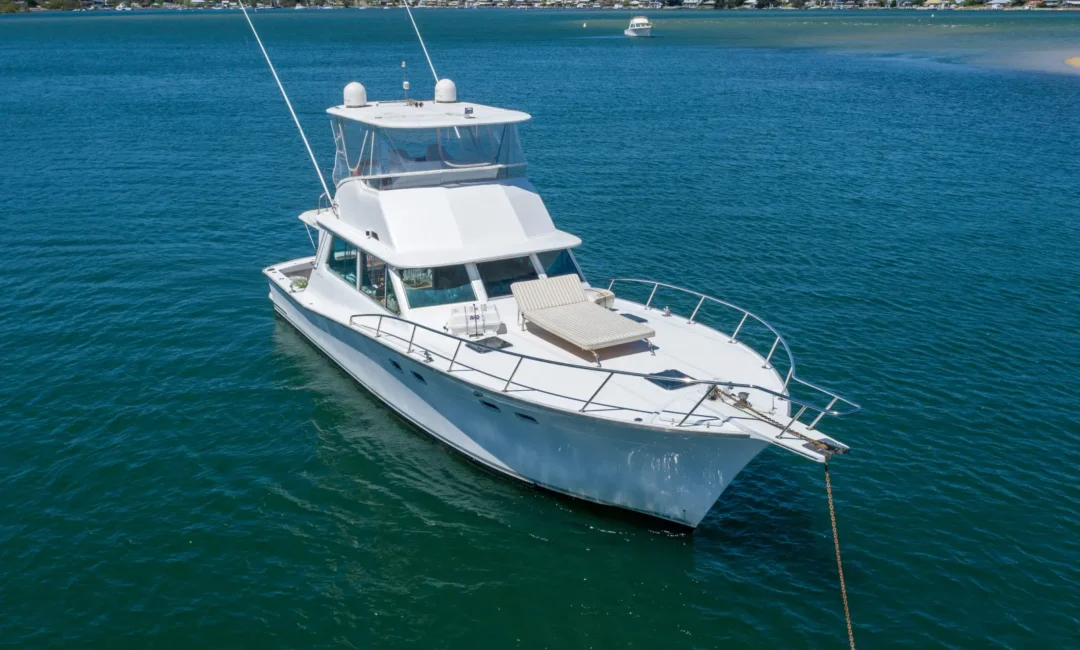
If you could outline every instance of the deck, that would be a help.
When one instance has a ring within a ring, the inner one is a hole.
[[[523,330],[518,324],[517,304],[511,296],[492,300],[506,327],[497,337],[510,345],[498,351],[454,337],[442,330],[446,321],[444,312],[417,312],[416,323],[378,314],[358,314],[292,288],[293,296],[304,306],[375,338],[389,347],[489,392],[499,392],[550,408],[587,414],[591,417],[696,433],[757,437],[814,460],[823,460],[826,455],[807,440],[824,440],[840,449],[847,449],[809,426],[817,413],[811,410],[807,418],[792,420],[792,402],[787,399],[786,377],[750,346],[700,322],[616,297],[614,311],[644,321],[657,332],[651,347],[643,341],[605,349],[598,368],[591,355],[531,325]],[[661,375],[673,370],[701,383],[661,385],[638,375]],[[284,274],[267,273],[274,282],[287,289],[291,280]]]

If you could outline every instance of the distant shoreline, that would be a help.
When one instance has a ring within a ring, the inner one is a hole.
[[[1080,5],[1065,7],[1058,6],[1050,7],[1035,6],[1030,3],[1004,7],[993,7],[982,5],[947,7],[918,5],[902,6],[873,6],[880,4],[893,4],[898,0],[858,0],[865,3],[874,2],[872,6],[860,6],[849,0],[845,6],[834,6],[830,3],[811,6],[767,6],[758,8],[746,3],[736,6],[695,6],[677,5],[652,8],[645,6],[624,6],[620,3],[584,7],[568,0],[559,4],[543,4],[533,0],[515,5],[467,6],[462,2],[452,6],[444,0],[439,6],[419,6],[413,1],[413,9],[483,9],[553,11],[606,11],[627,13],[653,11],[671,12],[742,11],[833,11],[837,10],[931,12],[1033,11],[1042,12],[1080,12]],[[27,13],[83,12],[172,11],[239,11],[239,5],[236,1],[204,0],[193,5],[189,3],[158,2],[145,6],[118,0],[99,0],[95,3],[90,0],[0,0],[0,14]],[[338,0],[318,0],[308,3],[286,0],[277,7],[261,2],[248,3],[248,8],[259,11],[320,10],[335,10],[404,9],[402,2],[391,0],[385,4],[360,4]],[[1080,57],[1070,57],[1065,63],[1080,68]]]

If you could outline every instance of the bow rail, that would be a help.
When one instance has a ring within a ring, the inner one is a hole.
[[[759,391],[789,402],[799,408],[785,425],[761,414],[759,419],[781,429],[781,437],[808,411],[816,415],[806,427],[812,431],[824,416],[834,417],[851,414],[861,410],[858,405],[835,393],[800,379],[795,373],[794,360],[786,341],[770,324],[748,311],[716,298],[663,283],[624,278],[609,281],[609,289],[619,282],[652,285],[650,297],[645,307],[650,309],[658,288],[667,287],[699,297],[698,303],[688,322],[693,323],[704,302],[711,301],[742,313],[742,320],[728,341],[734,343],[747,320],[752,319],[759,322],[775,335],[771,351],[762,358],[767,368],[779,345],[789,357],[790,367],[781,391],[754,384],[713,379],[675,378],[540,358],[508,350],[493,347],[389,314],[356,314],[349,318],[349,327],[377,339],[395,339],[408,355],[417,354],[424,363],[433,364],[437,358],[445,362],[445,373],[474,372],[502,384],[501,392],[508,392],[513,385],[517,390],[532,391],[582,404],[578,411],[584,414],[591,405],[639,413],[656,413],[639,407],[604,404],[598,400],[605,387],[616,376],[642,381],[651,380],[693,386],[705,386],[706,390],[688,412],[675,411],[675,416],[682,416],[676,427],[695,426],[686,424],[707,398],[721,389],[743,389]],[[591,373],[598,378],[595,389],[583,391],[579,394],[564,390],[556,391],[514,380],[523,364],[537,364],[568,369],[578,373]],[[830,398],[825,406],[792,396],[788,390],[793,381]],[[463,345],[480,359],[507,359],[505,371],[494,371],[489,360],[485,362],[486,369],[462,356]],[[385,327],[387,321],[399,324],[395,332]],[[761,356],[753,347],[743,342],[745,346]],[[421,332],[422,342],[416,337]]]
[[[829,404],[823,409],[807,406],[810,410],[817,410],[818,414],[809,426],[812,430],[824,415],[837,416],[854,414],[862,409],[858,404],[832,391],[797,377],[795,357],[785,339],[770,323],[753,313],[732,303],[692,290],[665,283],[635,278],[612,278],[607,280],[609,292],[619,283],[634,284],[651,286],[649,297],[644,305],[645,309],[656,309],[651,305],[660,287],[698,298],[697,302],[687,322],[693,325],[699,312],[706,303],[719,305],[742,314],[739,322],[729,339],[730,343],[740,342],[763,358],[763,367],[769,368],[779,345],[781,346],[788,362],[788,368],[783,385],[785,393],[789,393],[789,387],[793,382],[810,390],[830,398]],[[758,323],[766,328],[774,337],[768,353],[764,356],[750,344],[745,341],[739,341],[738,337],[749,319]],[[833,408],[840,402],[846,407],[839,410]],[[802,405],[800,401],[792,399],[792,403]]]

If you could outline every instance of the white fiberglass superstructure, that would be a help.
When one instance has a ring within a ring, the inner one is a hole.
[[[583,275],[573,252],[582,240],[557,228],[527,174],[517,127],[531,117],[523,112],[459,101],[455,85],[445,78],[437,83],[434,100],[369,102],[362,85],[347,85],[344,104],[329,109],[335,140],[334,192],[299,218],[317,233],[315,255],[264,268],[275,310],[374,395],[414,425],[488,469],[559,493],[695,527],[747,463],[770,444],[819,463],[848,448],[817,430],[826,417],[858,411],[856,404],[799,378],[788,345],[776,330],[751,312],[705,294],[650,280],[616,279],[593,283]]]

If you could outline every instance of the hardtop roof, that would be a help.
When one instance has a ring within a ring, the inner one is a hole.
[[[331,115],[381,128],[404,129],[463,127],[522,123],[532,118],[529,114],[519,111],[466,102],[438,103],[434,101],[424,100],[419,102],[394,101],[390,102],[374,102],[361,107],[334,106],[326,110]],[[472,109],[468,115],[466,109]]]

